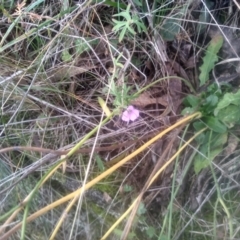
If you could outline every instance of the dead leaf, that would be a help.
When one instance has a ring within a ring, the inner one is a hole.
[[[173,69],[173,72],[179,76],[187,80],[189,80],[187,73],[185,71],[178,62],[174,61],[170,61],[171,65]]]
[[[112,199],[108,193],[104,192],[103,195],[104,200],[108,203],[112,201]]]
[[[185,64],[186,68],[189,69],[195,68],[198,61],[198,59],[197,61],[195,56],[191,56],[187,61]]]
[[[141,94],[135,99],[131,101],[131,105],[135,105],[137,107],[144,108],[149,105],[154,104],[160,104],[166,107],[168,106],[167,95],[165,95],[161,97],[157,97],[155,98],[151,97],[153,93],[149,91]]]
[[[93,66],[85,66],[79,67],[75,66],[63,65],[62,66],[52,69],[51,69],[46,73],[49,78],[55,82],[57,82],[63,79],[64,78],[69,78],[77,75],[88,71],[97,67]]]
[[[228,144],[224,151],[224,153],[227,157],[228,156],[233,153],[236,149],[238,145],[239,141],[238,138],[233,135],[230,135],[228,139]]]
[[[169,78],[168,85],[169,92],[170,94],[168,96],[168,103],[170,104],[172,112],[177,115],[178,109],[182,101],[181,97],[182,89],[182,80],[181,80],[177,78]],[[169,63],[171,64],[167,64],[167,68],[170,76],[176,76],[175,69],[177,70],[179,75],[181,74],[185,75],[186,74],[185,72],[178,63],[174,62]]]

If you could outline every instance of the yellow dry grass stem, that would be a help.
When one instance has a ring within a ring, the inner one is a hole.
[[[197,133],[184,144],[169,160],[165,163],[153,177],[149,183],[146,190],[149,189],[149,188],[156,179],[168,166],[168,165],[172,163],[173,161],[194,139],[204,131],[208,128],[205,128],[203,129]],[[105,240],[116,227],[130,212],[136,205],[140,203],[144,192],[143,192],[136,198],[132,204],[127,210],[112,226],[107,232],[101,239],[101,240]]]
[[[64,219],[64,217],[71,208],[71,207],[76,201],[82,193],[86,190],[90,188],[109,175],[115,171],[137,155],[147,148],[156,141],[174,129],[184,124],[186,124],[195,119],[201,117],[201,112],[197,112],[193,114],[183,118],[151,139],[122,160],[88,183],[84,186],[70,194],[50,204],[31,215],[25,221],[29,222],[44,214],[49,211],[62,204],[72,199],[72,201],[67,209],[65,210],[53,232],[51,239],[55,238],[56,234]],[[15,232],[22,226],[22,222],[17,224],[0,238],[0,240],[8,239],[9,236]],[[80,144],[77,144],[68,154],[68,156],[71,156]]]

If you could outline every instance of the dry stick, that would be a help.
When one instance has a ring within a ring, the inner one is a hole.
[[[11,151],[19,151],[24,150],[40,152],[45,153],[50,153],[55,154],[49,158],[47,158],[33,166],[22,175],[18,180],[11,184],[11,185],[0,192],[0,195],[11,189],[23,179],[43,165],[51,160],[51,158],[60,155],[64,155],[68,153],[71,149],[67,150],[54,150],[45,148],[35,147],[18,146],[15,146],[11,147],[0,149],[0,154],[3,153]],[[126,142],[121,144],[103,147],[97,147],[94,149],[98,152],[99,151],[108,151],[115,150],[121,147],[128,146],[132,145],[133,144],[147,139],[150,138],[156,134],[152,132],[138,139]],[[78,150],[77,149],[76,153],[90,153],[92,150],[92,148],[82,148]],[[165,129],[161,128],[157,131]]]
[[[37,147],[18,146],[14,146],[12,147],[11,147],[0,149],[0,154],[3,153],[11,151],[19,151],[23,150],[39,152],[46,153],[51,153],[55,155],[50,157],[53,157],[61,155],[65,155],[72,149],[66,150],[54,150],[45,148]],[[150,138],[156,134],[153,132],[135,140],[128,141],[124,143],[103,147],[97,147],[96,146],[95,151],[99,152],[100,151],[110,151],[115,150],[121,147],[128,146],[132,145],[133,144],[147,139]],[[27,171],[15,182],[11,184],[11,185],[0,192],[0,195],[4,193],[12,188],[31,173],[33,172],[44,164],[48,162],[52,158],[47,158],[42,161],[38,163]],[[76,151],[76,153],[90,153],[92,150],[92,148],[81,148]],[[163,130],[163,128],[161,128],[157,130]]]
[[[161,155],[158,159],[158,161],[155,166],[148,179],[141,191],[139,195],[138,199],[130,215],[123,231],[123,233],[121,237],[121,240],[123,240],[127,239],[127,237],[133,222],[135,216],[144,193],[145,193],[148,188],[151,181],[153,177],[157,172],[160,168],[164,160],[169,152],[175,141],[177,136],[184,126],[182,126],[175,130],[178,130],[174,133],[173,134],[171,141],[170,141],[165,149]]]
[[[11,146],[13,147],[1,148],[0,149],[0,154],[12,151],[31,151],[45,153],[51,153],[57,155],[66,155],[69,151],[70,153],[71,149],[65,150],[55,150],[47,148],[38,147],[26,146]],[[164,127],[160,127],[162,128],[156,129],[155,128],[154,132],[152,132],[134,140],[127,141],[123,143],[120,143],[114,144],[110,146],[101,147],[99,146],[94,148],[94,151],[98,152],[103,151],[110,151],[115,150],[121,147],[129,146],[142,140],[147,140],[145,139],[150,138],[155,135],[155,131],[164,130]],[[91,147],[85,147],[83,148],[79,149],[74,153],[91,153],[92,149]]]
[[[14,147],[9,147],[1,149],[0,150],[0,154],[3,153],[11,151],[22,151],[22,150],[38,152],[45,153],[51,153],[57,155],[66,155],[72,149],[66,150],[56,150],[45,148],[40,147],[16,146],[12,146]],[[141,139],[137,139],[135,140],[129,141],[119,144],[115,144],[110,146],[102,147],[96,147],[95,146],[94,151],[98,152],[101,151],[111,151],[121,147],[128,146],[139,141]],[[86,148],[82,148],[77,150],[75,153],[91,153],[92,149],[93,148],[87,147]]]

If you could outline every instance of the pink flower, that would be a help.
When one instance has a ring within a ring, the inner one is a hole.
[[[134,107],[130,105],[131,106],[126,107],[128,108],[123,112],[121,119],[126,122],[133,121],[135,121],[139,116],[139,110],[135,109]]]

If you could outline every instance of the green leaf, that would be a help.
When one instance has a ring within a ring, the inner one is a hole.
[[[130,5],[129,3],[125,11],[121,12],[117,14],[112,15],[114,16],[122,16],[129,20],[131,19],[130,12],[131,3]]]
[[[211,141],[211,148],[223,147],[223,146],[227,141],[228,137],[228,133],[226,132],[222,134],[213,134],[213,137]]]
[[[203,144],[205,141],[204,142],[205,138],[205,134],[203,133],[202,133],[195,138],[195,139],[199,145]]]
[[[222,46],[223,42],[223,37],[219,34],[220,35],[215,35],[210,42],[208,47],[207,48],[206,54],[203,59],[203,63],[201,67],[200,68],[200,73],[201,71],[199,78],[200,82],[200,86],[204,85],[209,79],[209,75],[210,71],[214,68],[215,62],[217,62],[218,58],[217,55],[219,51]]]
[[[138,33],[145,32],[147,31],[147,29],[145,25],[141,22],[137,21],[139,22],[136,22]]]
[[[149,239],[150,237],[150,239],[153,238],[156,234],[156,229],[153,227],[152,226],[148,227],[148,229],[146,231],[146,233]]]
[[[119,236],[120,238],[121,236],[123,232],[123,231],[117,228],[116,227],[113,231],[115,235]]]
[[[217,116],[219,111],[222,109],[226,108],[227,107],[231,104],[238,106],[240,106],[240,90],[239,90],[235,93],[226,93],[223,97],[219,102],[215,110],[214,111],[214,115]]]
[[[138,215],[142,215],[146,213],[147,210],[146,209],[144,203],[141,202],[139,206],[137,211]]]
[[[62,53],[62,56],[61,57],[64,62],[68,62],[72,60],[72,56],[67,49],[64,49]]]
[[[176,35],[180,32],[181,28],[181,26],[179,22],[179,20],[172,19],[168,18],[170,19],[166,19],[165,23],[163,25],[161,31],[160,29],[160,33],[162,37],[165,41],[173,41]]]
[[[209,105],[207,106],[213,107],[217,105],[218,101],[218,97],[215,95],[209,95],[206,99],[206,101],[204,105]]]
[[[202,169],[204,169],[208,167],[210,163],[209,164],[209,160],[205,159],[199,158],[196,157],[195,161],[194,162],[194,171],[197,175]]]
[[[185,16],[187,8],[185,5],[184,7],[178,10],[173,10],[170,14],[171,17],[167,18],[166,19],[163,24],[160,30],[160,34],[165,41],[173,41],[177,34],[179,34],[182,28],[181,23],[182,25],[182,18]],[[179,12],[176,12],[177,11]]]
[[[128,29],[124,28],[123,29],[120,34],[119,37],[119,41],[120,43],[123,39],[126,33],[126,30]]]
[[[132,192],[133,189],[132,186],[126,184],[126,185],[123,186],[123,191],[126,192]]]
[[[99,170],[102,172],[106,171],[105,170],[105,167],[103,162],[99,155],[95,155],[97,156],[94,158],[96,158],[96,162]]]
[[[112,15],[115,17],[118,16],[122,16],[123,17],[128,21],[132,20],[131,19],[131,17],[129,13],[130,12],[122,12],[120,13]]]
[[[213,159],[220,153],[222,152],[222,147],[214,148],[216,149],[211,150],[209,158],[205,157],[207,152],[207,144],[206,144],[199,150],[203,155],[198,154],[195,158],[194,161],[194,170],[197,175],[202,169],[203,169],[208,167]]]
[[[222,152],[224,144],[227,142],[228,136],[227,132],[222,134],[220,134],[208,131],[204,136],[202,136],[202,144],[199,149],[199,153],[196,156],[194,160],[194,170],[197,175],[202,169],[203,169],[208,167],[211,162],[218,154]],[[211,140],[210,138],[211,135]]]
[[[136,34],[136,33],[133,28],[132,28],[129,26],[127,26],[128,31],[134,35]]]
[[[205,100],[205,101],[202,105],[203,110],[205,114],[208,114],[213,112],[218,103],[218,97],[215,95],[209,95]]]
[[[191,107],[188,107],[184,108],[182,112],[180,113],[185,116],[188,115],[189,115],[195,112],[195,109]]]
[[[159,239],[158,237],[158,240],[169,240],[168,236],[166,235],[161,235]]]
[[[203,122],[199,121],[195,121],[193,124],[193,126],[196,131],[197,132],[203,129],[204,128],[206,128],[206,126]],[[201,133],[200,135],[198,135],[196,139],[195,139],[199,145],[201,145],[206,142],[206,134],[207,136],[206,132]]]
[[[114,19],[112,20],[115,26],[113,27],[113,31],[117,32],[121,31],[119,35],[119,42],[121,42],[126,34],[129,32],[130,33],[133,35],[137,34],[136,33],[133,28],[132,26],[135,25],[137,25],[137,29],[140,34],[142,31],[146,31],[146,28],[139,17],[137,15],[133,15],[130,13],[130,9],[131,5],[129,3],[126,10],[112,16],[117,17],[122,17],[126,20],[117,21],[119,20]]]
[[[112,21],[116,24],[113,28],[112,30],[114,31],[118,31],[127,24],[125,23],[127,22],[120,21],[113,19]]]
[[[225,133],[227,130],[226,126],[219,121],[216,117],[206,117],[202,119],[205,124],[212,130],[215,132],[220,133]]]
[[[206,127],[206,126],[203,122],[197,121],[196,120],[193,124],[194,127],[196,131],[199,131]]]
[[[234,126],[235,124],[240,123],[240,107],[235,105],[229,105],[229,106],[225,108],[220,110],[217,115],[217,116],[226,126],[230,128]]]
[[[188,104],[192,107],[197,107],[200,103],[201,99],[200,101],[199,97],[197,97],[191,94],[190,94],[184,99],[184,103]]]

